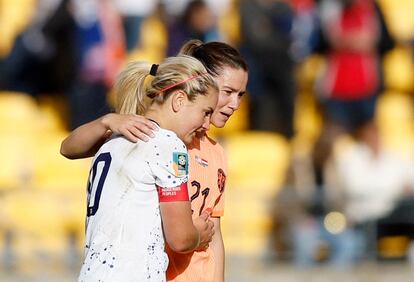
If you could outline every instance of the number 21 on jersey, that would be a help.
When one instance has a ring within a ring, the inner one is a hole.
[[[196,188],[196,192],[191,196],[191,202],[198,198],[200,195],[201,186],[200,183],[194,180],[194,181],[191,182],[192,187]],[[211,188],[206,188],[201,191],[202,198],[203,196],[203,201],[199,210],[198,212],[200,216],[205,206],[207,197],[209,193],[210,189]],[[194,210],[193,211],[194,213]]]

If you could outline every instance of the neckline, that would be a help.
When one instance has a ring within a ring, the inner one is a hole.
[[[156,121],[150,118],[147,119],[151,121],[154,123],[159,127],[161,128],[160,124]]]

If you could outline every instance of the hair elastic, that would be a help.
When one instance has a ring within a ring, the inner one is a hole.
[[[152,76],[155,76],[157,72],[159,65],[157,64],[152,64],[149,74]]]

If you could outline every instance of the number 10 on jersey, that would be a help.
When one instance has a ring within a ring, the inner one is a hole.
[[[99,203],[101,195],[105,180],[107,176],[112,159],[112,158],[109,152],[105,153],[101,153],[95,160],[91,169],[88,182],[87,191],[87,204],[88,202],[87,211],[87,217],[95,215],[99,207]],[[98,164],[101,168],[103,163],[103,168],[98,171]],[[99,175],[96,174],[99,172]]]

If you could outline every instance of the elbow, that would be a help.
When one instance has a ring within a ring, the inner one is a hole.
[[[65,144],[65,140],[64,140],[61,145],[60,150],[60,154],[65,157],[69,159],[74,159],[72,155],[70,154],[69,153],[66,149]]]
[[[186,238],[179,238],[172,240],[168,240],[167,242],[171,250],[172,250],[177,253],[187,253],[193,251],[197,246],[197,239],[196,239],[188,237]]]

